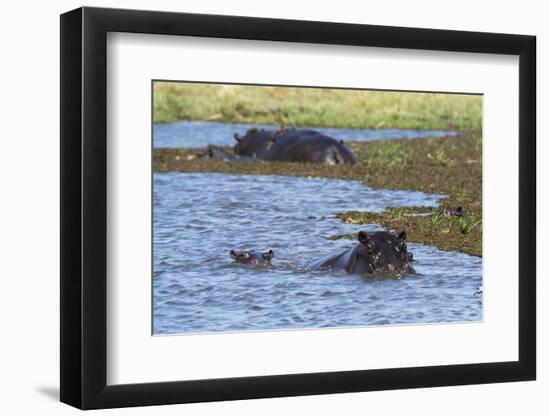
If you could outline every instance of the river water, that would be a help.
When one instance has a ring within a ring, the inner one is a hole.
[[[308,263],[353,246],[355,242],[349,239],[327,240],[329,236],[377,228],[345,224],[333,216],[334,212],[348,210],[380,211],[389,206],[435,206],[441,196],[408,191],[373,190],[356,181],[312,178],[194,173],[155,173],[153,196],[153,259],[153,333],[164,334],[314,328],[322,327],[477,321],[482,319],[481,297],[474,295],[482,280],[482,259],[460,253],[439,251],[433,247],[409,243],[408,248],[414,255],[417,274],[396,279],[370,279],[339,272],[304,270]],[[273,250],[275,254],[270,268],[260,268],[234,263],[227,254],[231,250]],[[207,143],[216,143],[213,136]]]
[[[169,124],[153,124],[154,147],[161,148],[176,148],[180,147],[191,148],[199,148],[207,145],[230,146],[235,144],[233,133],[245,134],[247,130],[254,127],[272,130],[276,129],[280,126],[266,125],[236,124],[200,121],[185,121]],[[366,141],[404,138],[411,139],[440,136],[455,136],[460,133],[454,131],[387,129],[352,129],[318,128],[312,128],[338,140],[351,141]]]

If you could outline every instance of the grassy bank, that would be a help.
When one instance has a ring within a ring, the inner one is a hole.
[[[155,123],[164,123],[182,120],[203,120],[238,123],[269,124],[301,127],[306,126],[350,128],[393,128],[458,130],[462,131],[479,130],[481,126],[481,96],[447,94],[415,93],[309,88],[262,87],[254,86],[161,82],[154,82],[154,104],[153,119]]]
[[[440,201],[442,207],[463,207],[467,213],[465,217],[447,217],[440,215],[417,216],[418,213],[432,213],[432,208],[389,208],[381,213],[357,212],[336,213],[345,222],[360,224],[379,224],[393,230],[406,229],[409,241],[433,245],[443,250],[455,250],[478,256],[482,255],[482,185],[481,134],[472,132],[460,137],[407,140],[391,140],[375,142],[348,143],[360,162],[355,166],[328,166],[317,164],[271,162],[233,163],[194,157],[198,150],[188,149],[154,149],[153,168],[156,172],[174,171],[189,172],[216,172],[265,175],[269,174],[280,175],[309,176],[358,180],[374,188],[413,190],[449,195]],[[344,238],[348,236],[333,236],[332,238]]]

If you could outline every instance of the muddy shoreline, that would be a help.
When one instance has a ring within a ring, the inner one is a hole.
[[[437,214],[432,208],[420,207],[396,208],[389,207],[382,213],[358,212],[335,213],[342,221],[358,224],[378,224],[393,230],[406,229],[409,241],[436,246],[441,250],[458,251],[477,256],[482,256],[482,165],[481,132],[473,131],[458,137],[387,140],[372,142],[348,142],[359,161],[357,165],[326,166],[318,164],[267,162],[228,162],[195,157],[199,149],[185,149],[161,148],[153,150],[153,172],[210,172],[240,174],[266,175],[305,176],[358,180],[373,188],[403,190],[413,190],[448,195],[439,201],[441,208],[463,207],[467,214],[462,217],[449,217]],[[345,238],[348,236],[334,236],[331,238]]]

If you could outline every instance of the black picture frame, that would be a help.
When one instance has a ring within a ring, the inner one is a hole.
[[[535,115],[536,99],[536,38],[531,36],[303,21],[227,16],[95,8],[83,7],[61,15],[61,304],[60,312],[61,326],[61,401],[82,409],[89,409],[321,394],[532,380],[536,378],[536,145]],[[519,349],[519,361],[489,363],[281,375],[119,385],[107,385],[107,304],[107,183],[106,40],[108,32],[119,32],[278,41],[515,55],[519,57]]]

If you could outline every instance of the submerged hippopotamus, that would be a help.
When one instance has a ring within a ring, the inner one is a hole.
[[[248,264],[254,265],[265,266],[271,265],[271,259],[273,258],[274,254],[272,250],[266,252],[250,251],[239,251],[231,250],[229,253],[230,257],[239,263]]]
[[[322,163],[330,165],[343,164],[355,164],[357,160],[351,150],[340,141],[313,130],[289,128],[283,128],[275,131],[252,129],[248,130],[244,137],[235,132],[234,136],[237,143],[234,148],[235,156],[250,157],[260,160],[291,162],[307,162]]]
[[[390,232],[382,231],[371,232],[360,231],[357,237],[359,244],[354,247],[339,254],[331,256],[311,264],[308,269],[325,269],[344,270],[351,274],[367,274],[371,275],[388,274],[392,275],[411,274],[416,272],[411,265],[413,261],[413,257],[411,253],[407,251],[407,246],[405,242],[406,236],[405,230],[396,235]]]

